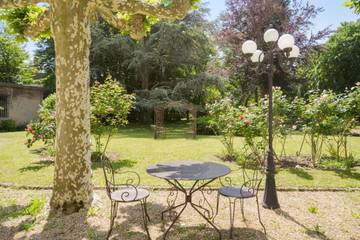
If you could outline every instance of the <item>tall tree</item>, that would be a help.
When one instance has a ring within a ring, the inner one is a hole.
[[[263,34],[268,28],[272,27],[283,33],[291,33],[296,38],[296,43],[300,48],[302,53],[306,56],[306,52],[318,44],[318,40],[322,39],[329,34],[329,29],[327,28],[314,34],[310,31],[310,27],[313,25],[312,21],[322,9],[316,7],[308,2],[304,2],[300,0],[226,0],[227,11],[222,15],[218,40],[225,54],[225,61],[233,80],[240,82],[240,88],[242,91],[238,94],[247,96],[249,92],[256,92],[258,88],[262,89],[266,89],[266,82],[256,76],[256,72],[254,72],[241,52],[242,43],[246,40],[251,39],[256,41],[259,47],[263,49],[266,47],[263,40]],[[275,84],[284,88],[289,89],[293,80],[290,76],[289,71],[278,66],[275,76]]]
[[[6,82],[15,83],[26,82],[30,76],[28,76],[27,72],[28,65],[24,63],[28,56],[24,50],[22,50],[18,43],[13,39],[4,35],[3,37],[0,33],[0,82]]]
[[[55,92],[56,86],[55,81],[55,49],[54,42],[52,38],[48,38],[50,39],[45,39],[37,43],[37,50],[35,51],[34,58],[34,64],[36,67],[38,71],[40,76],[42,77],[42,81],[44,85],[48,92],[52,93]]]
[[[145,34],[150,19],[158,18],[173,19],[182,19],[197,0],[190,0],[143,1],[139,0],[124,1],[110,0],[8,0],[0,2],[0,8],[12,8],[23,7],[36,4],[40,2],[46,2],[48,6],[45,11],[38,16],[37,21],[22,29],[25,34],[34,37],[50,29],[55,43],[56,61],[56,123],[57,127],[56,138],[56,152],[54,187],[51,202],[52,208],[60,208],[67,212],[73,212],[88,205],[92,200],[93,187],[91,180],[90,141],[90,123],[89,58],[91,38],[90,29],[90,22],[94,15],[98,13],[107,21],[120,30],[127,31],[134,39],[141,39]]]
[[[301,65],[298,72],[300,76],[309,80],[309,87],[315,89],[331,89],[337,92],[342,92],[347,88],[355,87],[355,83],[360,82],[360,70],[359,66],[360,58],[360,19],[356,22],[349,22],[343,23],[324,45],[322,49],[309,55],[307,62]]]

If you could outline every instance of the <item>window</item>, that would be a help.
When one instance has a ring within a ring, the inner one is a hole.
[[[8,107],[7,96],[0,95],[0,118],[7,118],[8,116]]]

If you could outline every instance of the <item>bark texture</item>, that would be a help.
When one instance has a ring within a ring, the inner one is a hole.
[[[54,187],[51,203],[52,208],[60,208],[66,212],[70,213],[88,205],[92,200],[92,194],[90,148],[90,110],[89,67],[90,27],[90,19],[89,19],[91,8],[89,1],[85,0],[66,1],[56,0],[51,4],[52,20],[51,27],[55,43],[56,57],[56,93],[57,97],[56,114],[56,122],[57,126],[56,137],[56,148],[57,154],[55,164]]]

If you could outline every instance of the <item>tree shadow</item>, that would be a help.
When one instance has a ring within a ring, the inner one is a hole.
[[[29,223],[33,221],[31,217],[23,214],[22,210],[28,207],[28,205],[23,205],[11,204],[11,205],[4,207],[0,207],[0,239],[14,239],[15,236],[17,232],[21,231],[22,226]],[[21,218],[14,224],[6,224],[7,221],[10,220],[16,219],[17,218]]]
[[[311,229],[307,227],[302,223],[298,221],[287,212],[281,209],[277,209],[273,211],[278,215],[283,217],[286,219],[295,223],[304,229],[306,234],[311,237],[313,237],[317,238],[321,240],[331,240],[325,234],[319,231],[314,230],[316,229]]]
[[[38,155],[42,155],[45,151],[46,153],[46,147],[39,147],[41,148],[31,149],[29,151],[30,153]]]
[[[119,210],[118,215],[113,228],[111,239],[122,239],[133,240],[148,239],[144,228],[141,207],[140,203],[133,204],[129,205],[129,203],[119,203]],[[162,223],[161,218],[161,212],[166,209],[166,205],[150,202],[147,203],[147,208],[150,219],[148,223],[149,230],[151,231],[152,226]]]
[[[314,179],[312,175],[311,175],[306,171],[304,169],[298,168],[290,168],[289,171],[291,174],[294,174],[298,176],[299,177],[303,178],[307,180],[312,180]]]
[[[360,181],[360,173],[355,170],[333,170],[337,175],[343,179],[347,179],[349,178],[353,179],[358,180]]]
[[[41,232],[40,233],[36,233],[27,238],[36,240],[41,239],[106,239],[107,231],[100,231],[97,226],[93,226],[89,224],[87,219],[89,218],[88,214],[86,210],[80,210],[80,211],[69,215],[65,215],[59,212],[50,212]]]
[[[119,214],[125,220],[114,228],[113,234],[121,239],[134,240],[147,239],[145,232],[133,232],[128,230],[135,226],[143,230],[140,206],[141,205],[137,204],[120,209]],[[197,223],[199,226],[191,226],[187,227],[181,226],[181,220],[176,222],[174,226],[168,234],[167,239],[178,240],[218,240],[219,238],[218,233],[206,223]],[[166,205],[150,202],[148,205],[148,210],[151,220],[149,224],[150,230],[152,226],[160,224],[161,231],[161,235],[157,237],[152,236],[152,239],[162,240],[164,236],[163,235],[176,215],[176,211],[166,214],[164,220],[161,220],[161,212],[168,208]],[[234,239],[259,240],[265,240],[267,239],[265,235],[262,231],[250,228],[234,228]],[[222,238],[227,240],[230,234],[229,230],[221,230]]]
[[[128,159],[123,159],[121,160],[111,161],[112,166],[114,170],[118,170],[124,168],[133,168],[137,163],[137,161]],[[102,168],[102,166],[101,162],[93,162],[92,165],[92,169],[94,170],[100,168]]]
[[[52,161],[37,161],[39,162],[35,162],[30,165],[26,167],[20,168],[19,170],[20,172],[33,171],[38,171],[42,169],[53,165],[55,163]]]
[[[218,240],[219,236],[217,232],[212,228],[205,225],[202,225],[194,227],[176,227],[169,232],[168,239],[177,240]],[[267,240],[266,235],[261,231],[251,228],[233,228],[233,239],[240,240]],[[228,230],[221,230],[222,239],[229,239],[230,231]],[[162,240],[164,236],[161,236],[155,239],[158,240]]]

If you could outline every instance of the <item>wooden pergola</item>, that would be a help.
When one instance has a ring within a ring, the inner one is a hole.
[[[161,104],[160,104],[154,107],[154,138],[157,139],[166,137],[166,129],[164,125],[164,122],[165,112],[170,109],[180,109],[184,111],[188,111],[189,113],[189,119],[190,121],[188,131],[186,131],[186,136],[187,136],[194,139],[197,135],[197,114],[198,110],[197,106],[193,104],[180,101],[170,101],[172,102],[168,102]]]

